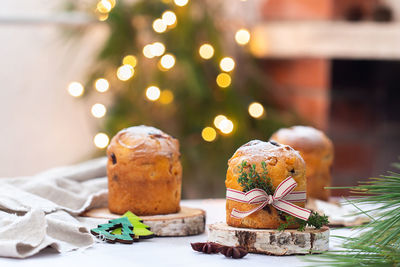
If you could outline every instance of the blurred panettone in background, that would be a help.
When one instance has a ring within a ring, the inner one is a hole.
[[[293,126],[293,127],[281,129],[272,135],[270,139],[289,146],[300,152],[301,155],[306,163],[307,189],[307,197],[315,198],[327,201],[330,196],[330,190],[323,188],[331,186],[331,168],[334,156],[333,145],[330,139],[322,132],[312,127],[304,126]]]

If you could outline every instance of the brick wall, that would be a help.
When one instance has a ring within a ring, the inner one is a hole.
[[[386,134],[381,130],[393,124],[385,122],[382,114],[378,115],[380,109],[379,95],[390,86],[386,83],[374,83],[373,87],[367,76],[373,77],[380,74],[377,67],[372,71],[364,70],[363,72],[356,68],[350,66],[335,64],[335,78],[333,82],[333,64],[331,58],[309,58],[275,59],[264,59],[261,64],[271,82],[273,96],[282,110],[292,110],[298,114],[304,123],[326,131],[334,142],[336,155],[333,169],[334,185],[355,185],[357,181],[372,176],[376,176],[388,168],[388,164],[397,152],[395,148],[399,148],[399,142],[387,136],[385,141],[380,139]],[[261,12],[263,21],[280,20],[332,20],[345,19],[354,21],[359,14],[361,20],[373,20],[374,9],[381,4],[378,0],[266,0],[262,5]],[[339,83],[343,80],[356,82],[356,84],[343,86]],[[333,194],[340,195],[344,191],[333,191]],[[346,72],[340,72],[340,68],[346,68]]]

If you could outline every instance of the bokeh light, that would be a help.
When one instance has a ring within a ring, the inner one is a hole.
[[[214,128],[210,127],[205,127],[202,131],[201,136],[202,134],[202,137],[205,141],[210,142],[214,141],[216,139],[217,133]]]
[[[261,104],[257,102],[254,102],[250,104],[248,108],[249,115],[255,118],[260,118],[264,113],[264,108]]]
[[[240,45],[246,45],[250,40],[250,34],[248,30],[244,29],[241,29],[236,32],[235,37],[236,42]]]
[[[120,66],[117,71],[117,77],[122,81],[126,81],[130,79],[134,74],[134,70],[132,66],[127,64]]]
[[[221,73],[217,76],[216,81],[218,86],[222,88],[224,88],[228,87],[231,83],[231,78],[229,74],[225,73]]]
[[[211,45],[206,43],[200,46],[199,51],[200,56],[204,59],[209,59],[213,57],[214,53],[214,49]]]
[[[234,125],[232,121],[228,119],[225,119],[220,122],[219,127],[220,131],[225,134],[229,134],[233,131],[234,127]]]
[[[109,88],[109,82],[104,78],[100,78],[95,81],[95,88],[97,91],[102,93],[107,91]]]
[[[227,119],[227,117],[223,115],[217,115],[214,119],[214,121],[213,122],[215,127],[219,129],[221,127],[219,126],[222,121],[226,119]]]
[[[148,44],[144,46],[143,51],[144,56],[148,58],[152,58],[155,56],[152,53],[152,44]]]
[[[128,55],[124,57],[122,61],[123,65],[129,65],[133,67],[135,67],[137,64],[137,60],[135,56],[131,55]]]
[[[109,16],[108,13],[99,13],[98,12],[97,17],[99,21],[103,21],[107,20]]]
[[[235,66],[235,64],[234,60],[230,57],[224,57],[220,62],[220,66],[221,70],[226,71],[224,72],[229,72],[233,70]]]
[[[174,3],[178,6],[182,6],[180,7],[187,5],[189,1],[190,0],[174,0]]]
[[[150,47],[150,51],[153,57],[156,56],[160,56],[164,54],[165,50],[165,45],[160,42],[154,42]]]
[[[153,22],[152,26],[155,32],[160,33],[164,32],[167,28],[167,26],[163,20],[159,18],[157,19]]]
[[[157,101],[155,100],[159,99],[161,93],[159,88],[155,86],[151,86],[146,89],[146,95],[147,99],[149,99],[151,101]]]
[[[171,54],[166,54],[160,58],[160,64],[162,67],[163,68],[167,70],[172,68],[175,64],[175,57]]]
[[[163,13],[161,19],[162,17],[163,22],[168,26],[174,25],[176,23],[177,19],[177,18],[174,12],[168,10]]]
[[[92,106],[91,111],[92,115],[97,118],[100,118],[105,116],[106,112],[107,111],[105,106],[103,104],[97,103]]]
[[[103,149],[103,148],[107,147],[107,146],[109,142],[109,137],[104,133],[97,133],[94,138],[94,143],[97,148]]]
[[[68,86],[68,88],[67,89],[69,94],[74,97],[80,97],[84,92],[84,88],[82,84],[78,82],[71,82]]]
[[[112,5],[110,1],[106,0],[102,0],[98,2],[96,8],[97,6],[97,10],[101,13],[107,13],[111,11],[112,7]]]
[[[114,8],[116,4],[116,0],[108,0],[106,1],[110,2],[111,6],[111,8]]]
[[[171,91],[167,89],[162,91],[159,99],[160,103],[165,105],[169,104],[174,100],[174,96],[172,92]]]

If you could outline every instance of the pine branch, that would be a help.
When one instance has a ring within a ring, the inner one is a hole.
[[[361,211],[356,214],[374,212],[376,215],[370,215],[375,218],[370,223],[352,228],[360,230],[360,234],[353,238],[341,237],[344,241],[342,246],[344,250],[340,251],[328,251],[319,256],[310,257],[306,259],[308,262],[319,263],[326,266],[400,266],[400,174],[392,172],[388,175],[384,175],[379,178],[371,178],[369,181],[361,183],[357,186],[348,188],[353,190],[353,193],[365,195],[350,202],[357,206]],[[361,204],[371,204],[377,207],[367,211],[363,210],[358,206]],[[395,163],[394,167],[400,170],[400,163]]]

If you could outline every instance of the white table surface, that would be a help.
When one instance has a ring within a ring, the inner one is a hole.
[[[290,266],[298,266],[311,265],[302,261],[303,256],[272,256],[253,254],[249,254],[245,257],[239,260],[230,259],[221,254],[208,255],[193,251],[190,245],[191,242],[203,242],[207,241],[207,231],[201,235],[185,237],[163,237],[140,241],[131,245],[121,244],[95,243],[91,248],[83,250],[69,252],[61,254],[50,248],[44,250],[35,256],[25,259],[0,258],[0,267],[14,266],[45,267],[57,267],[94,266],[98,267],[103,266],[112,267],[139,266],[172,266],[176,267],[181,266],[187,267],[198,266],[204,267],[219,266],[227,266],[231,267],[247,265],[256,266],[273,266],[277,267]],[[207,214],[207,224],[223,221],[225,221],[225,199],[205,199],[203,200],[183,200],[181,204],[185,206],[201,208],[205,210]],[[331,235],[339,235],[348,236],[352,233],[347,229],[332,229]],[[330,243],[330,249],[339,243],[331,236]]]

